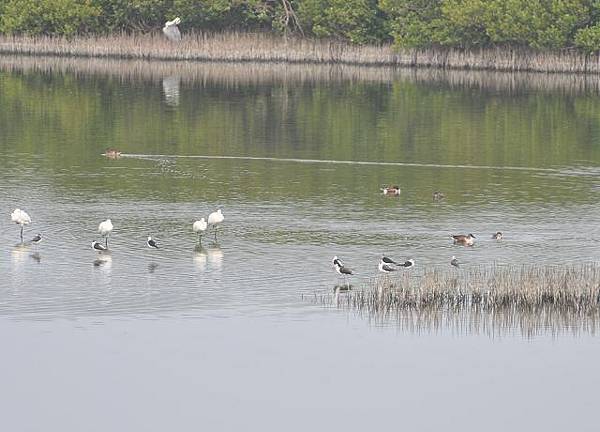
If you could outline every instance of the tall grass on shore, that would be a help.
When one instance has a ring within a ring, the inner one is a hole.
[[[0,54],[40,55],[140,59],[199,61],[310,63],[378,66],[408,66],[462,69],[583,73],[600,73],[600,56],[584,54],[574,50],[538,51],[522,48],[500,47],[491,48],[461,49],[436,48],[396,50],[392,45],[354,45],[329,40],[302,38],[286,38],[267,34],[229,32],[225,33],[205,33],[189,34],[179,43],[171,43],[160,34],[124,35],[66,38],[52,37],[0,36]]]
[[[516,93],[532,91],[539,92],[562,92],[570,94],[600,94],[600,81],[592,74],[549,74],[533,72],[496,72],[490,71],[401,68],[387,66],[371,67],[348,65],[329,65],[249,62],[242,63],[170,61],[45,56],[0,55],[0,71],[27,73],[31,72],[71,74],[78,76],[89,76],[98,75],[115,77],[122,81],[149,81],[158,82],[167,78],[176,77],[182,83],[194,86],[208,84],[232,88],[243,85],[324,83],[341,82],[366,82],[386,84],[402,81],[440,85],[458,89],[467,88],[484,91]]]
[[[582,332],[595,334],[600,324],[600,266],[595,264],[583,264],[565,267],[516,266],[500,267],[480,267],[469,270],[452,271],[428,270],[418,277],[406,273],[397,278],[383,277],[373,280],[370,285],[362,289],[339,293],[316,296],[317,301],[322,304],[355,311],[381,324],[394,323],[400,327],[420,332],[448,327],[455,331],[499,335],[517,331],[528,337],[547,333],[558,334],[567,332],[578,333]]]

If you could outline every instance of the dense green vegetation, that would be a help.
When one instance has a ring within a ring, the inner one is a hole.
[[[447,47],[520,46],[538,49],[579,48],[589,53],[600,50],[600,0],[201,0],[0,0],[0,32],[7,34],[42,34],[51,35],[102,34],[119,31],[130,32],[158,30],[166,20],[178,16],[183,18],[181,26],[184,31],[211,31],[234,30],[269,31],[339,39],[359,44],[393,42],[402,47],[442,46]]]

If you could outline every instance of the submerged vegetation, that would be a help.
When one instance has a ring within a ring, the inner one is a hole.
[[[587,53],[598,51],[600,47],[600,2],[588,0],[299,0],[138,0],[131,1],[111,0],[0,0],[0,32],[6,34],[67,36],[89,34],[103,35],[119,33],[146,33],[160,29],[165,22],[176,16],[182,17],[181,27],[185,33],[204,31],[236,31],[267,32],[333,39],[354,44],[376,44],[392,42],[400,47],[448,47],[452,48],[506,46],[539,49],[577,48]]]
[[[420,276],[405,274],[397,278],[377,278],[366,288],[316,297],[320,303],[355,310],[381,323],[395,322],[402,326],[417,329],[435,329],[447,324],[456,329],[468,331],[482,331],[495,334],[519,330],[528,336],[546,332],[573,331],[597,332],[600,321],[600,266],[595,264],[582,264],[563,267],[534,266],[480,267],[464,271],[427,270]]]

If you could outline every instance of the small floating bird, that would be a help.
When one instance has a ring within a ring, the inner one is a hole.
[[[348,276],[353,274],[352,270],[344,266],[341,260],[336,256],[334,256],[333,261],[334,267],[337,273],[343,276],[346,283],[347,288],[349,289],[349,284],[347,278]]]
[[[450,263],[453,266],[457,268],[459,268],[459,262],[456,256],[452,256]]]
[[[115,148],[107,148],[104,153],[103,155],[108,158],[112,159],[116,159],[120,158],[122,152],[119,150]]]
[[[215,238],[215,242],[217,241],[217,237],[218,225],[222,223],[224,220],[224,216],[222,213],[221,209],[218,209],[218,210],[209,214],[207,222],[208,225],[213,227],[214,228]]]
[[[393,272],[398,270],[397,264],[395,262],[394,265],[387,263],[382,259],[379,263],[378,268],[380,272],[387,273]]]
[[[445,196],[442,192],[438,191],[434,191],[436,192],[433,192],[433,200],[436,201],[444,200]]]
[[[42,240],[42,236],[39,232],[36,236],[34,236],[30,242],[34,244],[37,244],[41,242]]]
[[[106,247],[99,242],[95,241],[93,241],[92,244],[92,248],[97,251],[106,251],[107,249],[107,247]]]
[[[492,239],[497,240],[502,240],[503,236],[502,232],[496,232],[496,233],[492,235]]]
[[[398,265],[405,268],[410,268],[414,266],[415,266],[415,260],[413,259],[409,259],[404,262],[404,263]]]
[[[394,185],[392,186],[384,186],[380,189],[381,191],[384,195],[393,196],[398,196],[401,194],[401,190],[399,186],[398,185]]]
[[[398,265],[398,263],[392,259],[388,257],[384,256],[382,256],[381,261],[382,262],[385,264],[390,265]]]
[[[177,42],[181,41],[181,34],[177,25],[180,24],[181,20],[178,16],[174,20],[166,22],[162,30],[165,35],[168,39],[172,41]]]
[[[20,225],[21,229],[20,230],[20,234],[21,242],[23,242],[23,232],[24,226],[30,224],[31,222],[31,217],[24,211],[18,208],[11,213],[11,221],[19,225]]]
[[[105,249],[108,249],[108,238],[113,229],[113,225],[110,219],[107,219],[99,224],[98,228],[98,232],[105,238]]]
[[[200,220],[194,222],[192,227],[194,232],[198,235],[198,243],[201,243],[201,238],[203,234],[206,230],[208,226],[207,221],[206,223],[205,218],[201,218]]]
[[[147,238],[147,245],[149,248],[158,249],[160,249],[159,248],[155,240],[149,235]]]
[[[466,246],[472,246],[474,243],[475,236],[473,234],[469,233],[468,235],[452,235],[455,244],[460,244]]]

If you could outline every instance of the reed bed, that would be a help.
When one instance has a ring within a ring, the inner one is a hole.
[[[361,289],[316,296],[316,300],[321,304],[354,311],[380,324],[393,323],[403,328],[418,332],[448,328],[460,332],[499,335],[517,331],[529,337],[541,334],[584,333],[595,334],[600,323],[600,266],[595,264],[584,264],[567,267],[513,266],[503,267],[480,267],[469,270],[452,271],[428,270],[418,277],[407,273],[397,278],[383,277],[375,279]]]
[[[600,56],[584,54],[575,50],[538,51],[522,48],[501,47],[470,49],[448,49],[438,48],[397,50],[392,45],[363,46],[347,44],[338,41],[304,38],[287,38],[264,33],[205,33],[189,34],[179,43],[172,43],[158,33],[67,38],[53,37],[0,36],[0,54],[39,55],[135,59],[148,59],[178,61],[273,62],[358,65],[375,66],[400,66],[509,71],[566,72],[571,73],[600,73]]]
[[[165,81],[194,86],[209,84],[226,88],[234,88],[245,85],[313,84],[339,82],[358,82],[390,85],[397,81],[402,81],[446,86],[450,88],[469,88],[485,91],[515,93],[532,91],[539,92],[562,92],[568,94],[600,94],[600,81],[592,74],[551,74],[531,72],[497,72],[491,71],[402,68],[385,66],[375,67],[348,65],[330,65],[271,63],[240,63],[171,61],[43,56],[0,55],[0,71],[27,73],[31,72],[71,74],[75,76],[105,76],[125,81]]]

